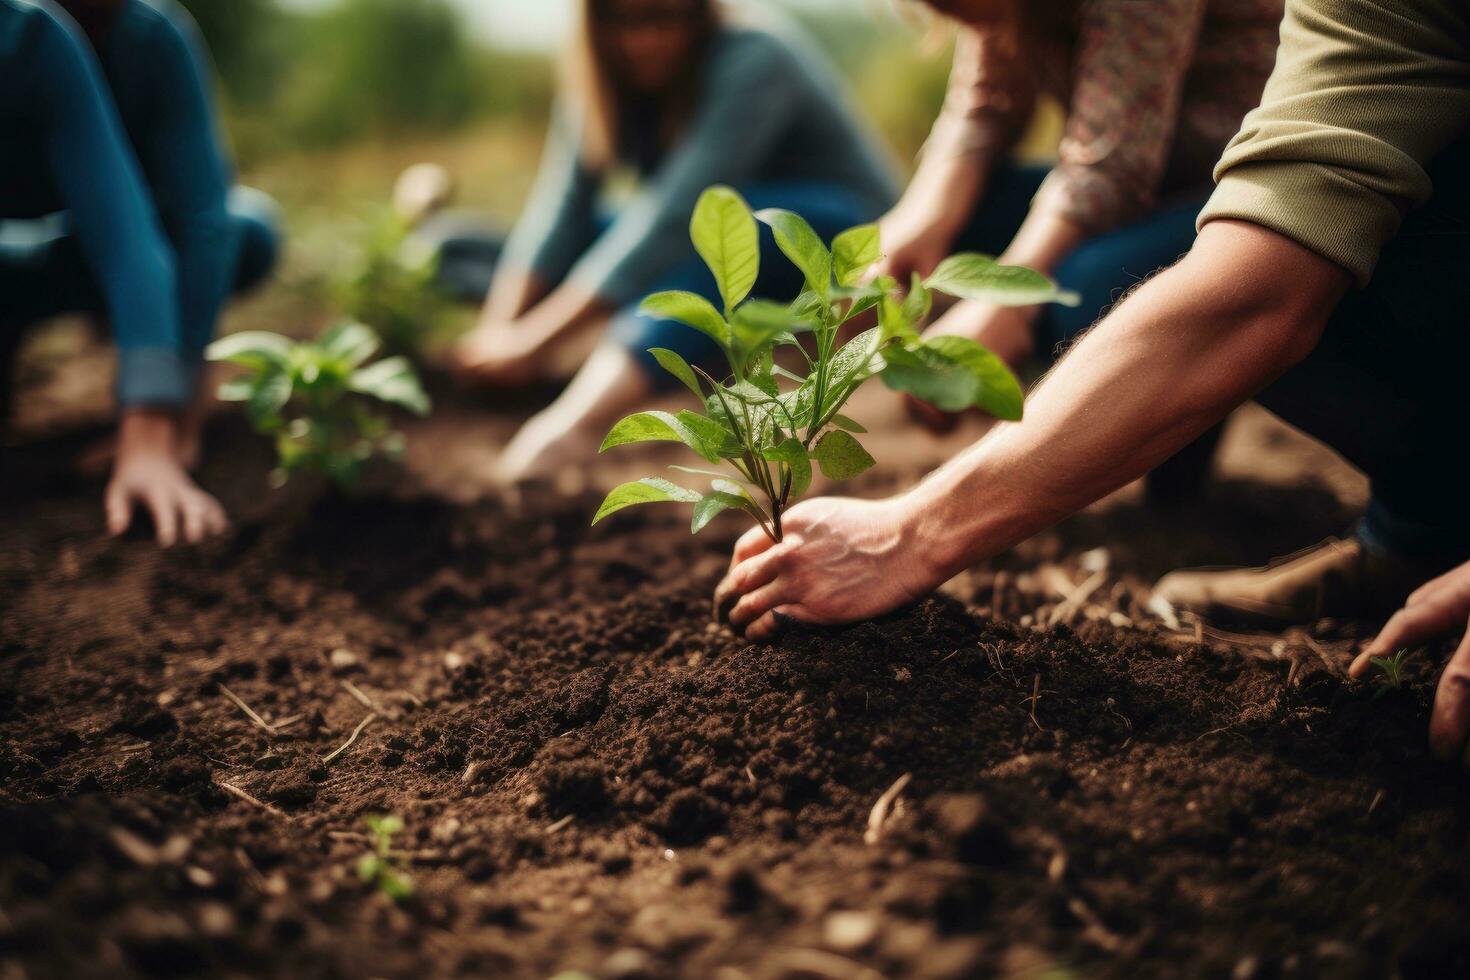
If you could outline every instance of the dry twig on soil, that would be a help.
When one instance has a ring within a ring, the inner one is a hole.
[[[292,817],[273,805],[261,800],[242,789],[229,783],[221,782],[215,782],[217,786],[228,793],[277,817],[287,821],[292,821]]]
[[[322,758],[323,764],[329,764],[353,744],[366,726],[377,716],[370,713],[358,725],[346,741],[341,746]]]
[[[238,696],[222,683],[218,685],[222,693],[239,707],[248,717],[252,721],[273,737],[276,733],[276,728],[266,721]]]

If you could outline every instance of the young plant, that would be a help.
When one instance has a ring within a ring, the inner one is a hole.
[[[212,343],[205,353],[208,360],[234,363],[246,372],[224,383],[217,392],[220,400],[244,402],[247,417],[257,431],[275,438],[279,464],[271,479],[278,487],[299,470],[321,473],[343,488],[356,484],[365,463],[378,453],[394,458],[401,454],[403,441],[380,406],[383,402],[425,416],[431,405],[410,362],[400,355],[366,363],[379,350],[380,340],[370,328],[350,320],[334,326],[313,342],[297,342],[274,333],[251,331],[232,334]]]
[[[921,338],[917,329],[930,311],[933,291],[1004,305],[1078,302],[1045,276],[1025,268],[1000,265],[984,255],[962,254],[946,258],[926,280],[915,276],[904,294],[890,276],[860,286],[864,271],[882,256],[876,224],[844,230],[827,246],[800,215],[772,208],[753,215],[745,201],[731,188],[715,186],[702,193],[689,227],[695,248],[713,273],[724,309],[691,292],[660,292],[643,301],[643,313],[681,322],[711,337],[725,354],[729,372],[719,379],[667,349],[652,349],[652,356],[698,398],[702,411],[642,411],[615,424],[601,450],[639,441],[679,441],[724,472],[703,468],[673,467],[685,473],[711,477],[708,491],[696,491],[656,477],[615,487],[595,515],[592,523],[633,504],[667,501],[693,503],[692,533],[723,511],[737,508],[752,517],[773,540],[781,541],[783,513],[810,487],[813,463],[830,479],[850,479],[875,464],[856,436],[867,430],[841,412],[850,397],[872,376],[949,412],[976,406],[1001,419],[1020,419],[1023,397],[1020,385],[1001,359],[971,340],[952,336]],[[789,305],[749,298],[759,270],[758,220],[770,226],[780,251],[804,274],[804,289]],[[776,365],[773,351],[791,346],[805,363],[804,375]],[[840,344],[843,325],[872,310],[877,324]]]
[[[386,348],[393,353],[420,354],[443,322],[449,305],[436,284],[437,257],[426,248],[417,248],[400,218],[390,212],[369,222],[356,257],[332,282],[332,294],[338,306],[351,318],[372,327],[382,339]]]
[[[414,885],[412,878],[404,869],[404,861],[401,852],[394,851],[392,843],[393,836],[403,830],[403,820],[395,815],[370,815],[366,819],[370,834],[371,850],[360,857],[356,867],[360,880],[371,885],[393,901],[402,901],[413,895]]]
[[[1402,648],[1390,656],[1373,658],[1370,662],[1381,674],[1375,685],[1373,698],[1375,700],[1402,688],[1404,681],[1404,670],[1409,651]]]

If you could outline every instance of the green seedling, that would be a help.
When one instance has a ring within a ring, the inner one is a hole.
[[[273,333],[250,331],[233,334],[212,343],[205,353],[209,360],[236,364],[245,372],[221,385],[217,395],[221,400],[243,402],[248,420],[257,431],[275,438],[279,464],[271,479],[278,487],[296,472],[307,471],[322,474],[344,489],[355,485],[366,462],[379,453],[394,459],[402,453],[403,442],[381,405],[397,406],[420,416],[428,415],[430,403],[409,360],[399,355],[367,363],[378,351],[381,343],[372,329],[350,320],[331,328],[315,341],[301,343]]]
[[[718,469],[673,467],[684,473],[711,478],[708,491],[695,491],[659,477],[621,484],[606,497],[592,523],[633,504],[670,501],[693,504],[692,532],[697,532],[725,509],[748,513],[773,540],[781,541],[783,512],[811,485],[814,464],[827,477],[840,480],[857,476],[875,463],[856,437],[867,430],[841,412],[850,397],[872,376],[951,413],[975,406],[1001,419],[1019,420],[1024,403],[1020,384],[1002,361],[978,343],[956,336],[921,338],[917,330],[930,312],[933,291],[1002,305],[1075,304],[1078,298],[1033,269],[1001,265],[981,254],[959,254],[945,259],[926,280],[915,276],[904,293],[890,276],[862,284],[864,272],[882,256],[877,225],[853,227],[825,244],[805,220],[792,212],[770,208],[755,214],[733,189],[717,186],[702,193],[690,222],[691,239],[717,282],[724,309],[691,292],[662,292],[646,298],[641,309],[648,315],[679,321],[713,338],[725,355],[729,372],[719,379],[665,348],[650,353],[698,399],[701,410],[639,412],[615,424],[600,449],[638,442],[677,440]],[[789,304],[749,298],[759,270],[758,220],[771,227],[780,250],[804,274],[804,290]],[[877,323],[841,344],[844,325],[871,310]],[[802,374],[778,365],[775,350],[791,347],[806,364]]]
[[[403,820],[395,815],[372,815],[365,818],[370,832],[372,850],[362,855],[357,862],[357,872],[360,879],[394,901],[404,901],[414,893],[414,884],[410,875],[405,871],[402,853],[394,850],[392,840],[395,835],[403,830]]]
[[[1402,688],[1405,677],[1405,664],[1409,655],[1407,649],[1401,649],[1387,657],[1375,657],[1370,662],[1382,675],[1375,681],[1374,699],[1380,698],[1391,692]]]
[[[426,247],[418,247],[397,215],[389,213],[370,222],[357,255],[332,282],[333,300],[348,316],[375,329],[390,352],[420,355],[443,323],[450,305],[436,284],[437,256]]]

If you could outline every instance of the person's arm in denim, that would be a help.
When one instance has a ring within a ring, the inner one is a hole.
[[[192,364],[197,364],[205,347],[214,336],[217,320],[230,287],[238,255],[239,240],[226,208],[232,177],[228,156],[215,117],[208,60],[196,27],[182,9],[171,5],[161,10],[143,8],[138,26],[143,33],[132,48],[117,52],[122,57],[147,60],[146,71],[151,80],[152,118],[143,131],[132,134],[158,213],[175,247],[181,327],[181,354]]]
[[[74,26],[45,14],[31,41],[29,67],[16,70],[14,77],[32,79],[31,97],[37,107],[48,163],[85,258],[100,287],[119,353],[117,392],[121,406],[181,407],[190,395],[194,375],[182,357],[174,259],[148,199],[138,167],[90,46]]]

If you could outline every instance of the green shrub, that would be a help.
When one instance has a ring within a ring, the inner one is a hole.
[[[263,331],[245,331],[215,341],[205,353],[209,360],[233,363],[246,371],[222,385],[217,393],[220,400],[241,402],[254,429],[275,438],[279,465],[272,478],[276,485],[284,484],[292,474],[302,471],[320,473],[344,488],[356,484],[365,463],[379,453],[395,458],[402,452],[403,440],[379,405],[395,405],[421,416],[428,414],[431,405],[408,359],[397,355],[368,364],[381,345],[373,331],[359,323],[344,322],[328,330],[317,341],[301,342]]]

